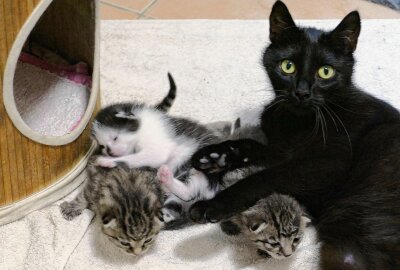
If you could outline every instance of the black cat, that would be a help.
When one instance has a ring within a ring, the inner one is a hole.
[[[191,218],[198,222],[215,222],[228,217],[255,204],[257,200],[276,192],[293,196],[306,208],[313,218],[323,245],[321,252],[321,269],[400,269],[400,113],[388,104],[359,90],[352,82],[354,60],[353,56],[360,30],[360,18],[358,12],[349,13],[333,31],[326,32],[311,28],[297,28],[285,5],[278,0],[273,7],[270,17],[270,44],[264,53],[263,62],[276,94],[274,101],[266,106],[261,117],[262,129],[268,139],[268,146],[249,140],[228,141],[201,149],[193,157],[194,167],[207,173],[220,173],[254,164],[264,165],[266,169],[249,177],[221,192],[213,200],[197,202],[190,210]]]

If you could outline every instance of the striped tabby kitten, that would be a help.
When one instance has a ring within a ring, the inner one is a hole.
[[[156,171],[149,169],[131,169],[125,166],[119,166],[111,169],[107,169],[94,165],[98,155],[93,155],[90,160],[87,167],[89,177],[86,181],[83,191],[72,202],[63,202],[61,205],[61,210],[65,219],[70,220],[79,215],[86,208],[93,210],[102,222],[102,232],[118,247],[129,254],[134,255],[138,255],[144,253],[153,243],[163,224],[161,209],[163,204],[163,195],[156,177]]]
[[[302,209],[296,200],[288,196],[275,193],[265,198],[260,200],[253,206],[241,213],[236,215],[231,218],[220,223],[222,231],[229,235],[237,235],[241,233],[255,243],[258,248],[258,254],[266,258],[282,259],[291,256],[296,249],[303,236],[306,225],[310,222],[310,218],[306,217]]]

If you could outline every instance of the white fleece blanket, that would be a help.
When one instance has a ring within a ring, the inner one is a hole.
[[[205,123],[212,121],[232,120],[240,116],[247,122],[255,118],[262,104],[271,98],[270,87],[260,63],[261,54],[268,40],[268,25],[266,21],[107,21],[102,23],[101,56],[101,83],[103,104],[119,101],[138,100],[150,103],[158,102],[168,91],[167,71],[172,72],[178,87],[177,99],[171,110],[171,114],[191,117]],[[279,269],[308,270],[317,268],[319,245],[313,228],[308,229],[305,238],[294,255],[287,260],[279,261],[259,259],[255,254],[255,248],[239,239],[225,236],[216,225],[198,225],[178,231],[161,232],[153,249],[143,256],[136,258],[121,253],[102,236],[95,221],[91,223],[93,214],[88,210],[71,222],[62,219],[57,206],[58,203],[33,213],[16,222],[0,227],[0,269],[202,269]],[[400,78],[400,49],[400,21],[390,20],[364,20],[356,56],[358,62],[355,78],[357,85],[400,108],[399,82]],[[334,26],[338,21],[301,21],[302,25],[313,25],[324,28]]]

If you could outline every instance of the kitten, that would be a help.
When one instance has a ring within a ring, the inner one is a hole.
[[[103,167],[115,167],[119,162],[123,162],[132,168],[136,168],[145,166],[153,168],[158,168],[165,163],[174,172],[190,160],[193,153],[200,148],[211,143],[218,142],[218,134],[213,130],[194,121],[182,118],[169,116],[165,113],[171,105],[175,97],[175,84],[169,74],[171,86],[170,92],[163,102],[153,108],[144,104],[136,103],[115,104],[104,108],[98,113],[93,124],[92,135],[99,145],[104,155],[98,158],[97,164]]]
[[[98,156],[95,155],[90,158],[87,168],[89,177],[86,181],[83,191],[72,202],[63,202],[60,207],[63,215],[68,221],[79,215],[86,208],[92,209],[102,222],[102,232],[119,248],[129,254],[134,255],[139,255],[147,251],[154,242],[157,235],[162,228],[163,222],[161,209],[163,202],[163,195],[159,185],[155,170],[147,169],[131,169],[124,166],[120,166],[110,169],[106,169],[98,166],[94,163]]]
[[[355,11],[349,13],[331,32],[308,27],[297,27],[284,2],[276,1],[270,15],[270,43],[264,52],[263,63],[276,96],[272,103],[266,104],[261,117],[261,128],[268,139],[268,144],[262,144],[252,140],[236,140],[208,146],[193,155],[193,167],[207,173],[208,167],[215,171],[220,160],[212,158],[211,153],[225,158],[226,168],[231,170],[251,164],[263,164],[265,170],[251,175],[220,192],[212,200],[195,202],[190,211],[192,220],[201,222],[225,219],[248,208],[259,200],[275,193],[287,194],[297,199],[312,217],[321,243],[320,268],[325,270],[336,269],[400,269],[400,157],[400,112],[389,104],[359,89],[353,82],[354,54],[361,28],[360,15]]]
[[[174,101],[176,96],[176,85],[171,74],[168,73],[168,77],[170,85],[170,89],[166,97],[158,104],[152,107],[146,105],[141,103],[119,103],[110,105],[100,110],[94,120],[92,127],[92,139],[98,143],[103,155],[108,156],[121,156],[131,154],[139,150],[140,149],[135,149],[136,136],[131,136],[138,131],[140,122],[139,121],[133,112],[136,110],[145,111],[155,111],[154,114],[159,116],[157,112],[168,112]]]
[[[250,166],[246,168],[242,168],[226,174],[220,181],[220,174],[207,173],[207,176],[203,173],[191,167],[186,167],[182,174],[177,173],[178,177],[174,177],[174,172],[166,165],[159,167],[158,178],[164,191],[168,194],[163,209],[164,217],[167,229],[177,229],[188,222],[187,215],[188,210],[192,204],[199,200],[205,200],[213,198],[219,191],[235,183],[241,179],[253,173],[260,171],[264,167],[256,166]],[[214,128],[223,134],[229,139],[233,139],[250,138],[258,141],[261,143],[266,143],[266,137],[258,126],[247,126],[241,127],[240,118],[238,118],[233,125],[226,122],[216,123],[209,124]]]
[[[310,220],[304,213],[297,201],[291,197],[275,193],[265,198],[260,200],[253,206],[239,214],[236,215],[231,218],[220,223],[221,228],[227,235],[235,235],[242,234],[247,238],[254,242],[258,248],[258,254],[266,258],[283,259],[292,255],[296,249],[302,238],[306,227]]]

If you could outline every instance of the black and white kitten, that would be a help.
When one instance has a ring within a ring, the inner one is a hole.
[[[165,113],[172,104],[176,94],[176,86],[171,76],[169,75],[171,87],[169,94],[160,104],[154,107],[139,103],[113,104],[102,109],[95,118],[92,130],[92,136],[103,150],[104,156],[100,156],[97,161],[97,164],[103,167],[115,167],[119,163],[124,163],[133,168],[145,167],[158,168],[165,163],[174,172],[190,160],[193,153],[200,148],[211,143],[218,143],[218,134],[214,131],[194,121],[183,118],[169,116]]]
[[[303,236],[306,227],[310,220],[304,212],[297,201],[293,198],[289,196],[275,193],[265,198],[260,200],[253,206],[239,214],[221,222],[220,224],[222,231],[229,235],[236,235],[241,234],[253,242],[257,246],[259,255],[266,258],[283,259],[292,255],[295,251]]]
[[[157,235],[163,226],[163,221],[161,209],[163,204],[163,195],[157,177],[156,170],[148,169],[133,169],[122,165],[111,169],[99,167],[95,163],[98,156],[94,154],[89,160],[87,167],[88,176],[83,191],[73,200],[69,202],[64,202],[60,205],[62,214],[66,219],[70,220],[81,214],[84,209],[88,208],[95,212],[96,216],[101,220],[102,226],[102,231],[109,239],[113,243],[122,250],[131,255],[139,255],[145,252],[151,247],[155,240]]]
[[[242,180],[217,194],[212,200],[196,202],[190,210],[191,218],[196,221],[217,221],[231,216],[252,206],[260,199],[268,196],[275,192],[292,196],[303,206],[315,221],[318,234],[321,241],[321,269],[400,269],[400,113],[389,104],[370,95],[357,88],[352,81],[354,61],[353,57],[361,27],[359,14],[355,11],[347,15],[334,30],[327,32],[312,28],[301,28],[296,26],[287,8],[280,0],[273,5],[270,17],[270,44],[264,52],[263,62],[277,97],[264,110],[261,117],[261,127],[268,140],[268,144],[261,144],[253,140],[235,140],[205,147],[193,155],[193,164],[196,169],[206,172],[210,170],[215,171],[223,156],[226,164],[225,168],[220,166],[219,172],[261,163],[266,169]]]

